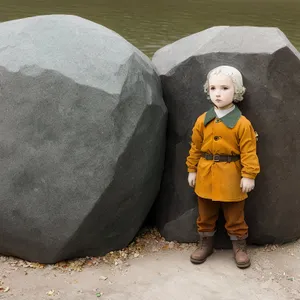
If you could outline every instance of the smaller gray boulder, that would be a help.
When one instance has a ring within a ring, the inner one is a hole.
[[[300,54],[278,28],[250,27],[236,27],[220,26],[208,29],[184,38],[162,48],[154,54],[153,61],[159,73],[162,83],[165,102],[169,111],[166,160],[160,193],[154,208],[155,221],[162,235],[168,240],[190,242],[198,240],[195,223],[197,215],[197,203],[195,194],[187,182],[187,171],[185,163],[188,154],[192,128],[197,118],[211,107],[203,90],[203,85],[210,70],[220,65],[232,65],[242,72],[246,89],[245,99],[240,106],[243,113],[252,123],[259,135],[258,154],[261,165],[261,174],[257,177],[255,189],[246,201],[246,217],[249,227],[249,241],[257,244],[278,243],[291,241],[300,237],[300,204],[299,200],[300,188],[298,181],[300,169],[296,162],[300,160],[300,109],[299,105],[300,93]],[[224,218],[219,227],[217,241],[217,245],[224,246]]]

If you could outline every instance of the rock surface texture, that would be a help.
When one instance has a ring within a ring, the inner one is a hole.
[[[164,97],[169,113],[165,169],[160,194],[155,205],[154,212],[159,230],[166,239],[188,242],[199,240],[196,230],[197,206],[196,197],[187,182],[186,158],[188,154],[192,128],[197,117],[211,107],[203,91],[203,87],[208,71],[219,65],[230,65],[240,70],[243,75],[246,92],[244,100],[239,106],[245,116],[251,121],[254,128],[259,133],[258,152],[261,165],[261,172],[257,177],[255,189],[246,201],[246,217],[249,227],[249,242],[260,244],[288,242],[300,237],[300,186],[298,182],[300,177],[300,106],[300,55],[282,32],[276,28],[248,27],[232,27],[222,26],[211,28],[179,40],[158,50],[153,57],[153,62],[156,66],[162,81]],[[227,246],[224,241],[228,239],[223,228],[224,218],[218,226],[217,247]]]
[[[98,255],[127,246],[137,233],[149,211],[158,192],[163,168],[165,141],[165,131],[167,110],[162,98],[160,81],[151,62],[145,55],[116,33],[100,25],[75,16],[52,15],[29,18],[1,23],[0,46],[0,186],[0,253],[20,257],[28,260],[50,263],[73,257]]]

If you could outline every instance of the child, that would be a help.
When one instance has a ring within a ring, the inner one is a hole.
[[[197,220],[197,226],[200,237],[199,247],[192,253],[190,259],[192,263],[199,264],[204,262],[213,251],[213,237],[220,207],[222,208],[226,222],[225,227],[233,245],[233,249],[236,265],[240,268],[246,268],[250,266],[250,259],[247,253],[246,244],[246,239],[248,235],[248,227],[244,219],[244,207],[248,192],[254,189],[256,176],[260,170],[259,162],[256,152],[256,136],[250,121],[245,118],[233,102],[242,101],[245,90],[241,73],[235,68],[228,66],[219,66],[208,73],[204,89],[215,106],[197,119],[193,129],[191,147],[186,163],[188,168],[188,182],[190,186],[195,188],[195,192],[198,197],[198,204],[199,216]]]

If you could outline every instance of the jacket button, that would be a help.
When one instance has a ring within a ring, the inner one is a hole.
[[[221,122],[221,120],[217,118],[215,121],[217,123]]]
[[[219,136],[215,136],[214,139],[216,141],[217,141],[221,138]]]

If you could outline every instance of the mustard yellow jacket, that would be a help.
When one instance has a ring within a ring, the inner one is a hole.
[[[241,114],[239,109],[236,106],[235,109],[222,118],[218,119],[213,108],[199,117],[196,122],[193,129],[191,146],[186,163],[189,172],[197,172],[195,188],[195,193],[200,197],[216,201],[229,202],[241,201],[247,198],[247,194],[242,192],[240,185],[241,177],[254,179],[260,171],[259,161],[256,152],[256,138],[254,130],[249,120]],[[211,160],[207,160],[201,156],[201,151],[215,155],[240,155],[240,160],[233,162],[215,162]]]

